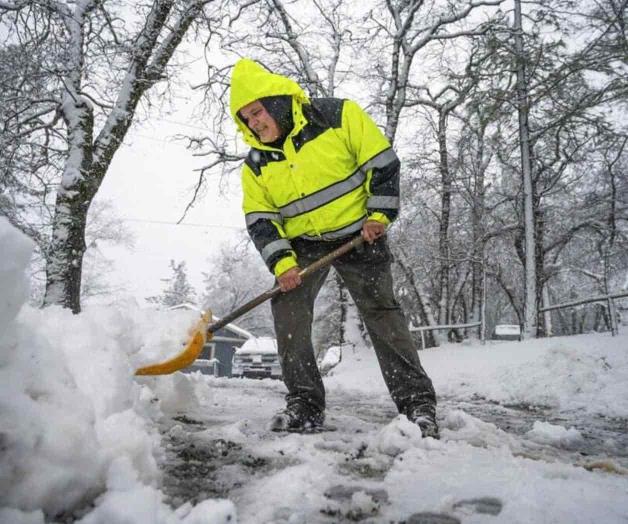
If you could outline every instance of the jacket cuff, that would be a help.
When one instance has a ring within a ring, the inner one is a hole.
[[[280,259],[275,265],[273,271],[275,276],[277,277],[284,273],[290,269],[297,266],[298,264],[295,256],[292,254]]]
[[[367,220],[374,220],[383,224],[387,226],[391,224],[391,221],[384,213],[375,211],[377,212],[372,212],[368,214]]]

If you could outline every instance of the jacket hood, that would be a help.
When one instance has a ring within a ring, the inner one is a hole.
[[[239,129],[243,133],[245,142],[255,148],[266,148],[250,130],[238,116],[238,112],[244,107],[254,101],[271,96],[284,95],[293,96],[293,116],[300,116],[302,103],[309,103],[309,99],[298,83],[284,76],[272,73],[251,59],[241,59],[234,66],[231,78],[230,101],[230,108],[231,114]],[[300,119],[294,118],[295,128]]]

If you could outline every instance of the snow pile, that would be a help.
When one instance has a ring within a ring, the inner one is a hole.
[[[319,369],[323,375],[330,373],[334,367],[338,365],[341,360],[342,356],[343,348],[342,346],[332,346],[328,348],[319,364]]]
[[[512,450],[519,450],[519,445],[516,440],[512,436],[495,426],[494,424],[485,422],[459,409],[455,409],[446,413],[444,419],[440,422],[442,435],[445,439],[455,441],[463,441],[471,445],[484,448],[487,447],[496,447],[507,446]]]
[[[526,434],[530,439],[540,444],[545,444],[559,447],[568,448],[576,446],[582,442],[583,438],[581,433],[576,429],[572,427],[568,429],[562,426],[555,425],[545,422],[535,421],[532,429]]]
[[[502,367],[495,372],[491,380],[500,382],[504,391],[491,393],[497,400],[518,401],[567,409],[582,409],[611,416],[628,417],[628,395],[626,395],[626,378],[628,371],[628,336],[624,333],[616,338],[609,335],[586,335],[546,341],[542,344],[543,352],[533,361],[523,363],[511,369]]]
[[[0,259],[0,281],[2,292],[0,299],[0,336],[5,330],[8,324],[16,315],[27,297],[28,286],[24,269],[27,265],[34,247],[34,243],[14,229],[5,217],[0,217],[0,248],[2,252]]]
[[[420,428],[415,424],[409,421],[405,415],[399,415],[390,423],[385,426],[378,434],[374,441],[375,447],[380,452],[390,456],[395,456],[414,447],[422,445],[429,440],[424,441],[422,435]]]
[[[0,309],[0,503],[0,522],[24,522],[43,523],[45,516],[62,518],[77,511],[84,516],[79,522],[221,523],[234,518],[233,504],[223,501],[207,501],[194,508],[188,505],[174,511],[164,503],[164,494],[158,489],[159,475],[157,460],[162,452],[160,438],[153,421],[165,410],[184,409],[197,401],[190,380],[183,376],[161,377],[159,391],[149,389],[150,379],[141,384],[132,377],[137,363],[150,358],[143,354],[154,352],[155,340],[177,349],[186,330],[175,333],[175,328],[190,323],[189,313],[173,312],[169,314],[140,310],[135,306],[89,308],[79,316],[57,307],[38,310],[22,305],[27,295],[24,273],[33,246],[3,219],[0,219],[0,236],[3,258],[0,264],[0,288],[3,294]],[[96,508],[84,515],[92,503]]]
[[[503,403],[540,405],[565,410],[576,410],[616,417],[628,417],[628,330],[624,328],[616,338],[606,333],[532,340],[523,342],[490,342],[485,345],[475,344],[456,345],[450,344],[420,352],[421,362],[433,381],[438,395],[443,397],[472,398],[478,396]],[[343,359],[325,381],[332,388],[387,394],[373,349],[360,348],[359,350],[343,352]]]
[[[197,310],[183,309],[165,310],[139,309],[135,303],[121,304],[121,308],[132,320],[134,324],[143,329],[133,333],[133,349],[142,348],[139,352],[133,355],[133,363],[136,367],[140,367],[162,361],[173,356],[173,349],[181,349],[191,333],[195,330],[200,314]]]
[[[589,523],[593,522],[616,523],[624,522],[626,515],[626,491],[628,484],[623,476],[604,474],[595,474],[571,464],[533,460],[513,451],[507,446],[475,446],[462,439],[452,438],[456,430],[451,430],[438,447],[427,450],[419,446],[411,447],[396,457],[383,482],[390,499],[390,509],[385,516],[385,522],[407,521],[409,515],[418,512],[435,512],[453,516],[463,522],[527,523],[552,522]],[[416,520],[423,522],[449,522],[446,520]]]

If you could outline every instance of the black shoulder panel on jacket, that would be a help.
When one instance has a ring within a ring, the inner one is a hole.
[[[308,108],[313,114],[315,119],[321,120],[326,123],[326,127],[336,128],[340,128],[342,124],[342,112],[345,100],[337,98],[313,98],[309,106],[305,106],[307,112]]]
[[[285,160],[285,156],[283,153],[276,151],[269,151],[252,148],[249,152],[245,160],[246,165],[254,172],[256,176],[261,176],[261,168],[272,162]]]
[[[342,124],[342,111],[344,103],[344,99],[332,98],[313,98],[310,104],[303,105],[303,112],[308,122],[300,132],[293,137],[293,144],[297,152],[308,142],[316,138],[326,130],[332,128],[340,128]]]

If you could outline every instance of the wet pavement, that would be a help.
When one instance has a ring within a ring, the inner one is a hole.
[[[567,428],[574,428],[580,432],[582,439],[559,446],[534,444],[535,449],[545,449],[545,453],[538,457],[546,460],[552,457],[556,460],[586,466],[592,462],[611,461],[621,468],[628,470],[628,419],[608,417],[594,414],[588,414],[581,411],[567,411],[559,412],[549,407],[520,404],[502,404],[478,397],[467,400],[445,399],[441,401],[441,409],[459,409],[486,422],[491,423],[507,433],[524,437],[533,427],[536,420]]]
[[[597,469],[613,474],[628,475],[628,420],[576,412],[559,412],[546,406],[504,405],[478,397],[467,399],[444,398],[439,401],[439,420],[449,413],[460,411],[494,427],[490,429],[498,445],[509,445],[514,455],[542,461],[568,463],[591,470]],[[164,478],[162,487],[168,503],[175,507],[187,502],[197,503],[207,498],[229,498],[237,504],[239,490],[247,483],[298,463],[298,457],[278,456],[256,456],[255,440],[279,438],[276,434],[266,433],[262,423],[252,431],[251,444],[232,442],[226,438],[212,438],[221,434],[221,421],[224,426],[234,423],[233,407],[215,407],[195,414],[180,414],[162,421],[161,429],[166,453],[162,463]],[[322,440],[316,448],[336,458],[338,471],[352,478],[370,482],[384,479],[391,464],[387,459],[377,460],[367,456],[364,435],[382,428],[397,415],[388,398],[351,395],[344,393],[329,396],[328,417],[338,429],[329,440]],[[321,517],[329,518],[324,522],[347,522],[368,520],[368,516],[342,509],[343,500],[348,496],[347,487],[341,485],[324,494],[330,501],[329,507],[321,508]],[[581,437],[564,442],[540,443],[528,435],[536,421],[579,430]],[[491,514],[501,508],[499,499],[459,501],[470,511]],[[413,515],[408,522],[422,523],[457,522],[446,515],[426,513]],[[277,403],[281,395],[278,391],[258,388],[250,394],[267,397]],[[374,505],[386,500],[386,492],[372,492]],[[202,414],[212,412],[212,420],[204,419]],[[486,442],[481,441],[476,445],[485,446]],[[202,433],[202,440],[195,436]]]

